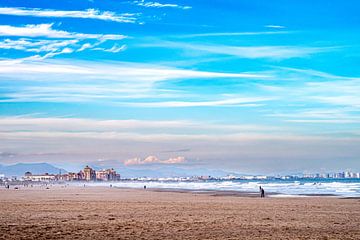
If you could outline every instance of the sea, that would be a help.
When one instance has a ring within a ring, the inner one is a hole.
[[[131,180],[110,183],[113,187],[130,188],[148,188],[198,191],[232,191],[248,193],[251,192],[255,193],[259,192],[259,187],[261,186],[269,196],[274,197],[295,197],[303,196],[303,197],[316,195],[350,197],[360,197],[360,179],[322,179],[305,179],[287,180],[277,179],[255,180],[204,180],[200,181],[196,180],[192,181],[157,180],[147,181],[129,181]],[[103,184],[109,185],[109,183],[94,183],[94,185]]]

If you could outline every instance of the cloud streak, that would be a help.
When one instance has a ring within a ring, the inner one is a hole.
[[[33,52],[37,53],[44,52],[54,52],[58,51],[58,50],[68,46],[77,44],[80,41],[76,39],[63,40],[51,39],[52,40],[44,39],[35,39],[22,38],[15,40],[9,39],[5,39],[0,42],[0,49],[11,49],[24,51],[29,52]]]
[[[129,13],[117,14],[113,12],[107,11],[101,11],[94,9],[88,9],[81,11],[64,11],[48,9],[32,8],[18,8],[4,7],[0,9],[0,15],[26,16],[36,17],[55,18],[72,18],[93,19],[107,21],[111,21],[123,23],[136,23],[137,19],[135,14]]]
[[[160,108],[165,107],[213,107],[226,106],[249,107],[254,107],[263,106],[264,102],[273,100],[273,98],[255,97],[243,98],[229,98],[220,100],[200,101],[177,101],[147,102],[125,103],[124,105],[135,107],[156,107]]]
[[[88,38],[92,39],[109,40],[121,40],[127,37],[123,35],[109,34],[94,34],[74,33],[61,30],[56,30],[52,28],[54,24],[39,24],[35,25],[33,24],[29,24],[24,26],[20,26],[0,25],[0,36],[24,37],[39,37],[52,38],[67,39],[71,38],[78,39],[84,39]]]
[[[34,52],[38,54],[26,58],[29,60],[42,60],[63,54],[66,54],[88,50],[94,50],[113,53],[117,53],[126,49],[125,45],[118,46],[117,42],[122,40],[127,36],[112,34],[89,34],[69,32],[61,30],[57,30],[53,28],[53,24],[39,24],[37,25],[14,26],[4,25],[0,25],[0,36],[9,37],[0,41],[0,49],[9,50],[15,50],[27,52]],[[106,48],[99,46],[110,40],[116,42],[111,48]]]
[[[281,29],[287,28],[285,26],[279,25],[265,25],[266,28]]]
[[[90,132],[95,130],[99,132],[111,133],[118,132],[135,132],[140,133],[144,131],[149,133],[164,132],[195,134],[195,130],[202,131],[206,131],[216,133],[232,133],[236,132],[240,133],[247,132],[281,132],[283,129],[272,127],[259,125],[237,124],[238,125],[231,124],[211,123],[182,120],[159,120],[155,121],[130,119],[126,120],[103,120],[74,118],[61,118],[57,117],[49,118],[11,117],[0,118],[0,131],[7,132],[25,130],[31,132],[69,132],[69,131],[81,133],[82,132]]]
[[[210,45],[191,43],[175,42],[163,41],[165,42],[154,43],[150,43],[142,44],[139,46],[148,47],[175,48],[185,50],[189,50],[193,52],[203,52],[213,54],[225,55],[234,56],[241,58],[255,59],[259,58],[280,60],[285,59],[303,57],[307,57],[313,54],[326,52],[334,50],[334,47],[314,47],[292,46],[239,46],[217,45]]]
[[[17,80],[26,80],[29,76],[25,77],[21,74],[36,74],[37,80],[47,80],[49,75],[46,74],[61,74],[63,81],[67,79],[66,75],[71,74],[90,79],[94,79],[96,78],[106,80],[133,82],[135,80],[143,82],[154,82],[175,79],[198,78],[240,78],[249,79],[253,78],[258,79],[270,77],[268,75],[259,73],[230,73],[218,72],[200,71],[165,67],[148,64],[132,63],[127,62],[97,63],[90,61],[72,61],[71,63],[62,61],[52,61],[50,60],[41,62],[37,61],[24,61],[10,60],[8,61],[0,61],[0,74],[10,74],[14,77],[18,73],[22,73],[17,76]]]
[[[138,165],[159,164],[181,164],[186,162],[186,161],[185,157],[180,156],[176,157],[174,157],[164,160],[160,160],[158,157],[154,156],[149,156],[143,159],[139,158],[140,157],[129,159],[124,161],[125,166]]]
[[[166,67],[157,65],[122,62],[108,62],[74,61],[70,63],[66,61],[24,59],[22,60],[14,60],[0,61],[0,82],[11,79],[16,82],[25,81],[29,83],[25,85],[19,85],[8,92],[4,92],[0,102],[25,102],[30,101],[45,102],[74,102],[93,101],[112,102],[118,106],[139,107],[187,107],[196,106],[200,107],[209,106],[258,106],[259,103],[272,100],[268,97],[236,96],[219,96],[209,95],[188,99],[187,97],[194,97],[193,93],[160,86],[158,85],[177,80],[195,79],[203,81],[217,81],[221,79],[267,79],[270,75],[259,73],[234,73],[212,72]],[[43,86],[38,84],[42,82],[49,82],[49,77],[52,82]],[[132,101],[136,98],[143,99],[145,101]],[[157,101],[164,98],[163,102]]]
[[[187,38],[206,37],[214,37],[233,36],[256,36],[267,35],[271,35],[288,34],[292,32],[286,31],[261,31],[259,32],[217,32],[203,33],[191,34],[187,34],[172,36],[170,37],[179,38]]]
[[[133,3],[139,6],[145,7],[148,8],[174,8],[181,9],[185,10],[193,8],[190,6],[184,6],[176,4],[163,3],[147,1],[143,0],[138,0],[140,1],[134,1]]]

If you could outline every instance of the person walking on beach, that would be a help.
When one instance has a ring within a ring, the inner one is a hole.
[[[265,198],[265,191],[262,187],[261,190],[261,198]]]
[[[262,187],[260,185],[259,188],[260,197],[262,197]]]

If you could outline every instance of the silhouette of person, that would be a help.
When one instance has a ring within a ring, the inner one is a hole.
[[[261,189],[261,198],[264,198],[265,196],[265,191],[262,187]]]
[[[260,197],[262,197],[262,187],[260,185],[259,188]]]

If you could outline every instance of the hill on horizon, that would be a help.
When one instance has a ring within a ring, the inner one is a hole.
[[[0,174],[4,174],[5,176],[10,177],[14,176],[19,177],[24,176],[25,172],[30,172],[33,174],[42,174],[46,173],[53,174],[58,174],[59,172],[64,173],[68,172],[64,169],[56,167],[48,163],[15,163],[17,164],[9,165],[0,165]]]

